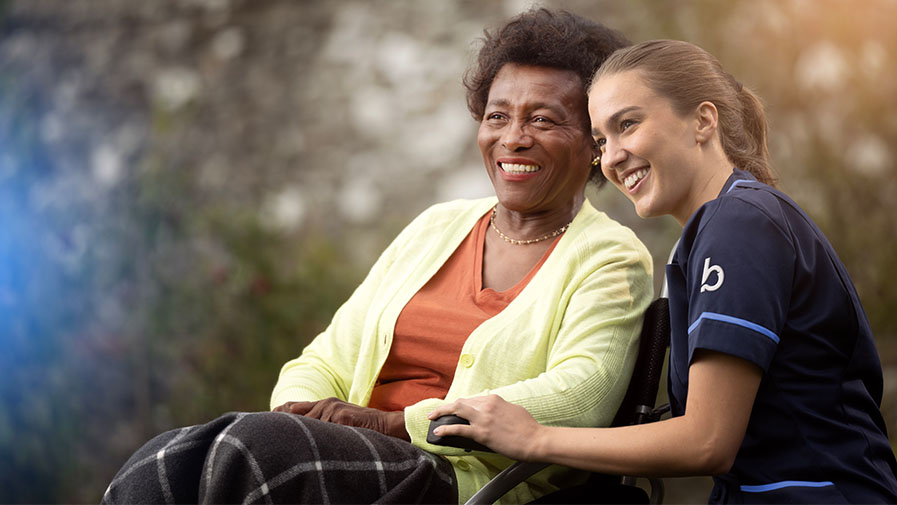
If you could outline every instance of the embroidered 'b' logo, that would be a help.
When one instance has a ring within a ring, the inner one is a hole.
[[[710,291],[714,291],[720,288],[724,281],[724,271],[719,265],[710,265],[710,257],[706,257],[704,263],[704,267],[702,277],[702,284],[699,292]],[[713,271],[718,275],[715,283],[711,285],[707,284],[708,279]]]

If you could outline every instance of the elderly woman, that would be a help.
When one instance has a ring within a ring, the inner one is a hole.
[[[621,401],[632,371],[641,315],[652,297],[651,259],[633,233],[594,209],[583,194],[588,181],[603,182],[589,125],[586,90],[589,78],[608,54],[625,44],[625,38],[610,29],[566,12],[528,11],[486,36],[476,64],[465,77],[470,111],[479,124],[478,142],[496,197],[439,204],[422,213],[386,249],[353,295],[336,313],[329,327],[283,369],[270,401],[274,413],[230,414],[205,425],[172,431],[153,439],[127,463],[105,493],[104,502],[191,501],[392,503],[399,502],[452,503],[464,500],[510,462],[502,456],[427,444],[428,412],[449,400],[492,393],[527,409],[543,424],[587,427],[610,424]],[[510,502],[526,502],[579,478],[569,470],[555,469],[541,473],[506,497]]]

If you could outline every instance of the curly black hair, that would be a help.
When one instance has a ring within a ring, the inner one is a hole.
[[[544,8],[540,8],[521,13],[493,32],[486,30],[474,65],[469,68],[464,75],[463,82],[467,90],[467,103],[469,111],[476,121],[482,121],[490,88],[496,75],[503,65],[510,63],[553,68],[572,71],[580,77],[583,93],[585,95],[593,75],[606,58],[617,49],[630,45],[629,40],[619,32],[603,25],[563,10],[554,11]],[[599,167],[594,167],[589,179],[599,184],[605,181]],[[588,117],[588,112],[584,111],[583,117]]]

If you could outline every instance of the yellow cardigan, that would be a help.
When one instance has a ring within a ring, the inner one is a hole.
[[[631,378],[643,312],[653,297],[651,256],[632,231],[598,211],[587,201],[542,267],[518,296],[500,313],[481,324],[466,340],[446,399],[427,399],[404,409],[406,427],[414,445],[448,458],[453,464],[458,481],[459,499],[462,503],[511,461],[499,455],[430,445],[426,441],[429,411],[445,401],[492,393],[526,408],[539,422],[547,425],[590,426],[610,424]],[[473,228],[477,220],[496,204],[495,197],[472,201],[462,200],[435,205],[418,216],[385,250],[352,296],[335,314],[331,323],[298,357],[284,364],[271,398],[272,409],[288,401],[305,401],[333,397],[366,407],[375,382],[389,352],[398,315],[414,294],[435,274]],[[581,473],[552,466],[502,498],[508,503],[523,503],[583,478]]]

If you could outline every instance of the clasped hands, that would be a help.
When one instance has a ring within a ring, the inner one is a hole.
[[[410,442],[410,437],[406,431],[403,412],[387,412],[372,408],[362,407],[332,397],[323,400],[313,401],[288,402],[273,409],[273,411],[294,414],[343,425],[369,429],[391,436],[405,440]]]

